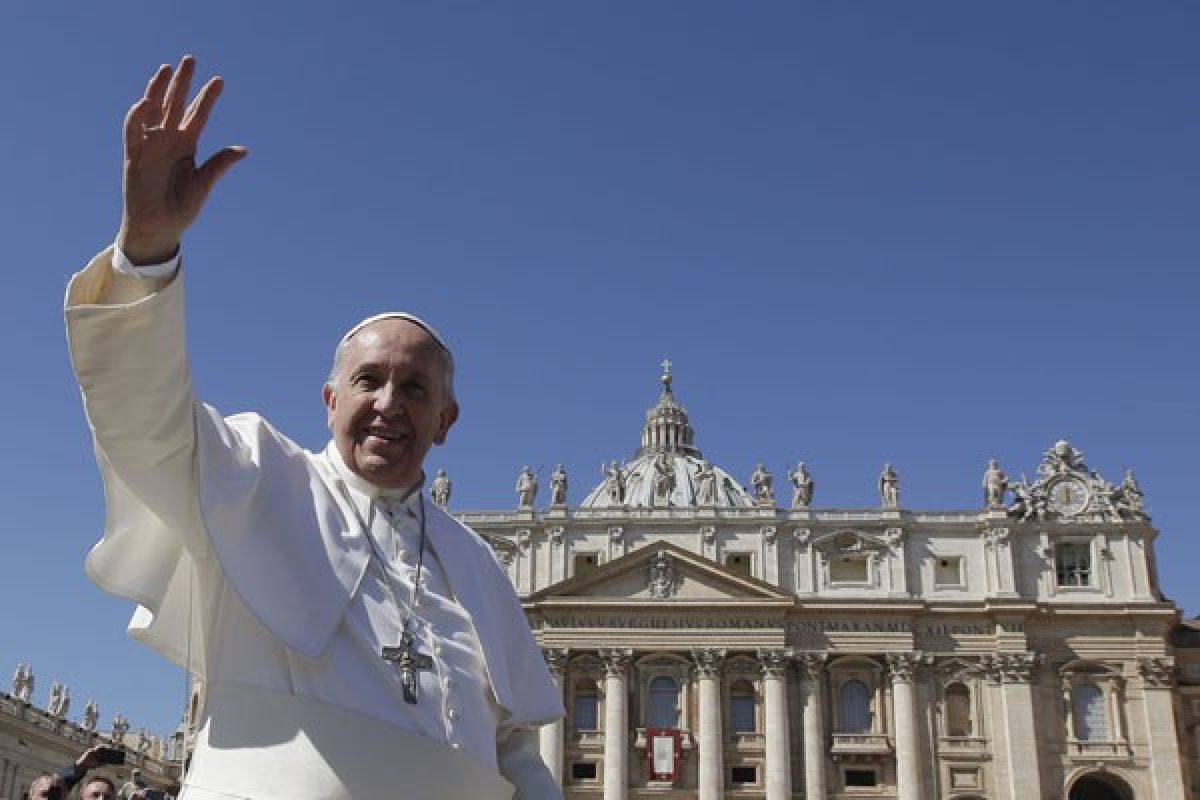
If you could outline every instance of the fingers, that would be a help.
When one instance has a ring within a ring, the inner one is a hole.
[[[170,64],[162,64],[148,83],[144,97],[150,108],[161,112],[165,93],[170,78],[172,74],[172,70]]]
[[[174,74],[166,91],[162,124],[165,129],[176,129],[183,117],[187,104],[187,97],[195,65],[195,58],[186,54],[181,60],[179,65]]]
[[[225,172],[248,154],[247,148],[240,146],[231,146],[222,149],[209,158],[197,171],[196,175],[202,194],[205,198],[212,188]]]
[[[207,123],[210,113],[223,89],[223,80],[218,76],[209,80],[197,95],[189,107],[182,121],[182,126],[185,131],[197,139]]]

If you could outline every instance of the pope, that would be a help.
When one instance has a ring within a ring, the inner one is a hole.
[[[488,800],[562,797],[538,753],[536,728],[563,715],[562,703],[507,576],[484,541],[424,496],[424,459],[433,445],[443,443],[460,413],[454,390],[454,358],[445,340],[430,324],[404,311],[379,314],[350,329],[337,345],[323,396],[332,439],[320,453],[304,450],[257,414],[224,415],[196,399],[186,357],[181,239],[217,182],[247,151],[228,146],[197,166],[196,145],[223,87],[220,77],[209,80],[189,103],[195,60],[185,56],[177,67],[161,66],[124,120],[123,218],[116,241],[70,280],[65,301],[69,345],[104,485],[106,516],[103,534],[87,558],[87,575],[103,589],[137,603],[129,633],[190,671],[203,691],[196,741],[182,795],[185,800],[226,798]]]

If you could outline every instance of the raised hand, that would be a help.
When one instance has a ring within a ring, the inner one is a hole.
[[[217,180],[235,163],[246,155],[246,148],[239,146],[224,147],[197,168],[195,160],[197,143],[224,84],[220,76],[210,79],[188,106],[187,101],[195,64],[194,57],[184,56],[175,70],[169,65],[161,66],[148,83],[144,96],[131,107],[124,124],[123,218],[118,238],[118,245],[135,264],[157,263],[170,258],[176,251],[183,233],[194,221]]]

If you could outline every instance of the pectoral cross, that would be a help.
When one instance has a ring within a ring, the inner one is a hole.
[[[407,619],[401,635],[401,642],[399,646],[383,646],[381,655],[383,659],[398,665],[402,682],[404,701],[413,705],[418,702],[419,670],[432,670],[434,660],[428,655],[417,651],[415,638],[409,628]]]

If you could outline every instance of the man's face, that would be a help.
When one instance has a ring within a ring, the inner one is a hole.
[[[458,415],[458,405],[448,396],[446,375],[437,343],[420,327],[403,319],[385,319],[365,327],[346,343],[333,385],[325,385],[323,392],[330,429],[339,452],[349,469],[370,483],[383,488],[404,488],[414,485],[421,476],[424,457],[433,444],[441,444]]]
[[[97,780],[92,780],[85,783],[79,795],[80,800],[114,800],[115,796],[112,786],[105,781]]]

